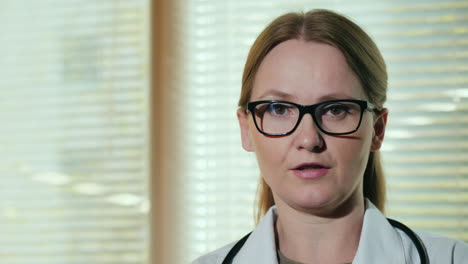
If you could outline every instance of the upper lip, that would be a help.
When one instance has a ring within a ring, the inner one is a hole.
[[[313,163],[302,163],[298,165],[291,169],[295,170],[308,167],[315,168],[313,167],[318,168],[329,169],[330,167],[321,163],[311,162]]]

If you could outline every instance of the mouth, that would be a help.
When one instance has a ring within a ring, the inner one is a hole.
[[[311,180],[320,178],[328,174],[330,167],[323,164],[317,163],[304,163],[297,166],[292,169],[293,173],[293,174],[302,179]]]
[[[319,163],[303,163],[305,164],[301,164],[293,168],[293,170],[301,170],[299,171],[308,170],[324,169],[328,169],[331,168],[327,166]]]

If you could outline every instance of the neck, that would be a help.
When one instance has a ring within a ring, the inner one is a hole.
[[[352,262],[358,247],[362,227],[365,208],[363,197],[359,198],[352,198],[337,209],[335,215],[331,213],[316,215],[300,211],[278,201],[277,206],[279,214],[276,224],[277,239],[278,247],[282,254],[288,258],[303,263],[326,263],[332,264]]]

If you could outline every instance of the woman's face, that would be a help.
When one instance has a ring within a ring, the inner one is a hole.
[[[380,148],[385,128],[387,111],[375,118],[371,112],[365,111],[358,131],[352,134],[341,136],[328,135],[320,131],[309,114],[305,115],[296,130],[288,136],[276,137],[265,136],[256,129],[251,115],[238,110],[238,116],[241,128],[242,140],[244,149],[255,152],[262,176],[272,190],[276,203],[281,203],[305,212],[330,213],[348,201],[362,201],[363,176],[370,152]],[[349,99],[368,100],[360,83],[350,68],[341,52],[333,46],[316,42],[305,42],[301,40],[289,40],[280,44],[270,51],[261,64],[255,78],[250,101],[267,100],[283,100],[305,105],[309,105],[333,99]]]

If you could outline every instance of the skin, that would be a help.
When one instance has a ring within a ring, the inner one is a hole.
[[[239,110],[237,114],[241,130],[242,144],[245,150],[255,152],[262,176],[272,190],[279,214],[276,228],[280,250],[288,258],[305,263],[342,263],[353,259],[358,246],[365,207],[363,193],[363,175],[370,152],[379,150],[383,140],[387,116],[387,112],[385,108],[378,116],[366,110],[359,131],[345,136],[333,136],[325,134],[316,127],[310,115],[305,115],[296,131],[290,135],[282,137],[268,137],[257,131],[250,114]],[[359,81],[339,50],[330,45],[300,40],[288,40],[275,47],[263,60],[256,75],[250,101],[265,100],[284,100],[306,105],[314,104],[331,99],[351,99],[368,100]],[[292,169],[300,164],[313,162],[323,164],[330,168],[324,176],[314,179],[304,179],[296,176]]]

